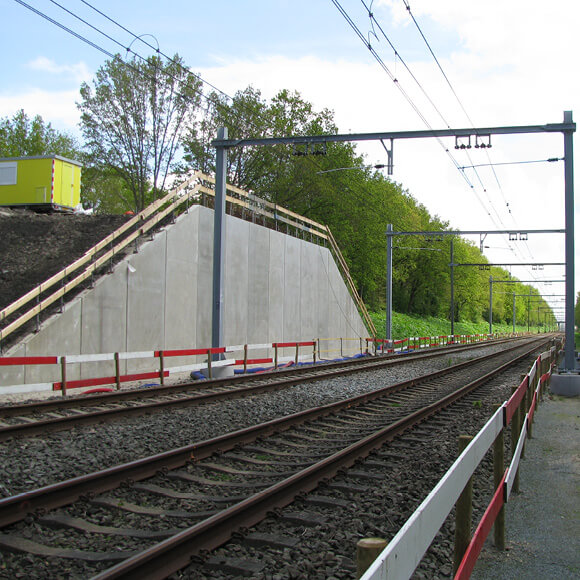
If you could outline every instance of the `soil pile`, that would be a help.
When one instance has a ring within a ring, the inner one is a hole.
[[[129,218],[122,215],[93,215],[45,213],[37,213],[27,210],[13,210],[0,208],[0,309],[4,308],[47,279],[80,257],[88,250],[119,227]]]

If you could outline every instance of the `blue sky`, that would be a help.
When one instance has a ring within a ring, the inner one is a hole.
[[[580,11],[576,0],[559,0],[549,3],[539,0],[410,0],[411,9],[461,100],[460,106],[425,46],[407,12],[404,0],[364,0],[422,86],[416,86],[375,25],[374,30],[361,0],[341,0],[343,6],[432,127],[490,126],[561,122],[563,110],[574,110],[580,119],[580,82],[576,73],[580,47],[575,27]],[[357,37],[331,0],[218,0],[208,1],[90,0],[95,7],[170,55],[178,52],[195,72],[229,94],[253,84],[267,99],[283,88],[297,90],[317,108],[330,107],[341,132],[356,132],[425,129],[423,122]],[[433,213],[441,216],[459,229],[538,229],[563,227],[563,164],[497,167],[495,175],[490,169],[465,170],[474,187],[469,186],[436,142],[417,141],[395,143],[395,178]],[[90,81],[106,56],[12,0],[0,0],[3,25],[0,37],[0,117],[12,116],[21,107],[30,115],[39,114],[57,128],[77,133],[78,113],[75,106],[81,81]],[[562,139],[558,136],[497,138],[489,152],[493,162],[541,159],[562,155]],[[499,239],[487,253],[492,261],[560,261],[563,256],[561,239],[542,239],[517,247]],[[27,0],[29,4],[111,52],[127,52],[67,14],[51,0]],[[80,0],[58,0],[60,4],[127,46],[133,38],[95,12]],[[382,146],[373,143],[360,148],[370,163],[385,162]],[[472,151],[469,157],[456,153],[459,166],[489,162],[484,153]],[[135,40],[131,47],[145,57],[152,51]],[[561,271],[547,271],[545,277],[558,276]],[[533,273],[514,271],[522,279]]]

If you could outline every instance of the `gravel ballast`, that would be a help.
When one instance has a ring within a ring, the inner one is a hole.
[[[270,420],[315,406],[333,402],[447,367],[467,359],[504,349],[503,345],[485,347],[481,350],[460,352],[423,362],[411,361],[407,364],[330,380],[317,381],[271,393],[266,397],[259,395],[228,401],[158,413],[90,427],[82,427],[41,437],[16,439],[0,444],[0,497],[5,497],[46,485],[214,437],[224,433]]]

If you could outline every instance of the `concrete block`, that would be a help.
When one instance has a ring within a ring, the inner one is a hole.
[[[564,372],[552,375],[550,381],[550,391],[555,394],[567,397],[575,397],[580,396],[580,374],[573,372]]]

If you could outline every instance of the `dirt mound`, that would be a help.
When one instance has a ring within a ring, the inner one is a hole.
[[[26,210],[10,210],[0,207],[0,309],[4,308],[84,254],[90,248],[122,225],[128,218],[127,216],[113,215],[42,214]]]

